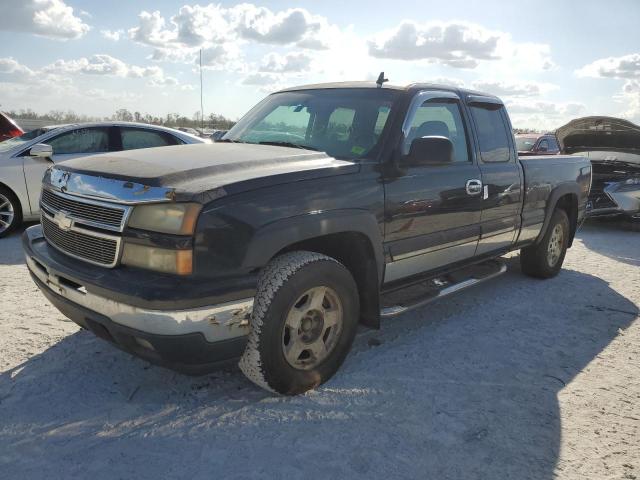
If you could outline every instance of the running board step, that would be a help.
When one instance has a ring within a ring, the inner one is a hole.
[[[422,306],[433,301],[460,291],[498,276],[507,271],[507,266],[502,260],[492,259],[487,261],[449,273],[449,274],[434,278],[394,291],[382,295],[382,304],[381,317],[393,317]]]

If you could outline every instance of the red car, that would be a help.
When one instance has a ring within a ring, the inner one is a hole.
[[[4,114],[5,113],[0,112],[0,142],[14,137],[19,136],[25,133],[11,118]]]
[[[517,152],[519,156],[534,155],[555,155],[559,153],[560,149],[556,138],[553,133],[543,134],[516,134],[515,136]]]

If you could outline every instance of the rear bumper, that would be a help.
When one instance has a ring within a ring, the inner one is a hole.
[[[105,288],[96,290],[93,283],[68,274],[65,257],[52,249],[44,240],[40,226],[28,228],[23,237],[26,262],[33,279],[43,293],[65,316],[124,350],[158,364],[181,371],[195,374],[205,372],[222,362],[239,357],[243,352],[249,330],[249,317],[253,303],[252,297],[190,308],[150,308],[133,305],[129,302],[121,301],[121,295],[114,299]],[[93,266],[95,278],[105,270]],[[56,254],[62,256],[57,260]]]

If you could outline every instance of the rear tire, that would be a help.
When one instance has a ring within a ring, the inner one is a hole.
[[[0,238],[7,236],[19,226],[22,222],[22,212],[19,200],[17,198],[11,191],[4,187],[0,187]]]
[[[341,263],[330,257],[318,253],[303,251],[295,251],[278,256],[268,264],[259,275],[257,292],[255,297],[248,344],[239,364],[242,371],[252,382],[265,389],[285,395],[299,394],[316,387],[331,378],[343,362],[351,347],[356,332],[359,313],[359,300],[357,286],[351,274]]]
[[[520,260],[522,272],[530,276],[544,279],[553,277],[557,275],[561,268],[565,257],[569,239],[570,229],[569,219],[565,211],[561,209],[556,209],[553,213],[546,232],[539,244],[521,249],[520,254]]]

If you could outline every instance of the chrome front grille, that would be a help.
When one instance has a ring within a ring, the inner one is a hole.
[[[120,205],[71,195],[44,187],[42,191],[40,204],[41,210],[41,221],[45,238],[53,247],[70,256],[93,264],[105,267],[115,267],[118,263],[120,256],[121,237],[119,233],[123,230],[132,206]]]
[[[112,267],[116,265],[118,258],[120,242],[120,237],[112,237],[87,230],[75,228],[67,230],[60,228],[53,218],[43,211],[41,221],[45,237],[49,243],[66,254],[84,261],[107,267]]]
[[[82,223],[99,228],[104,228],[109,230],[122,231],[126,219],[126,215],[130,207],[112,205],[105,205],[104,203],[76,197],[45,189],[42,190],[41,203],[50,211],[64,211],[76,220]]]

